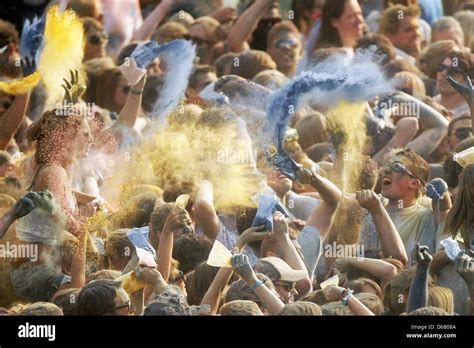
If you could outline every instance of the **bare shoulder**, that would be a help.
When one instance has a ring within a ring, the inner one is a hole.
[[[51,189],[51,184],[60,183],[64,183],[67,179],[67,173],[65,169],[59,165],[55,164],[50,164],[39,171],[35,187],[36,190],[41,191],[45,189]]]

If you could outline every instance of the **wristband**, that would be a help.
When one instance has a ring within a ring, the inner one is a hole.
[[[354,291],[350,289],[346,289],[345,293],[341,299],[344,306],[346,306],[348,305],[348,301],[351,296],[353,295]]]
[[[265,283],[265,281],[262,281],[258,279],[254,285],[249,288],[250,291],[254,291],[257,288]]]

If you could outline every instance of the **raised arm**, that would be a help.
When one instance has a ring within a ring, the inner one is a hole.
[[[257,278],[251,266],[247,256],[242,254],[237,254],[232,257],[232,266],[235,272],[239,274],[244,281],[251,287],[266,309],[269,314],[275,315],[281,312],[284,308],[284,304],[277,295],[277,294],[269,290],[266,286],[261,286],[265,284]]]
[[[230,51],[239,53],[247,49],[246,41],[250,38],[258,23],[273,2],[275,0],[256,0],[250,7],[239,16],[230,30],[227,38]]]
[[[217,313],[219,305],[220,296],[224,288],[229,281],[231,277],[233,272],[232,268],[221,267],[217,273],[211,284],[209,288],[202,299],[201,304],[206,304],[211,306],[211,314],[214,315]]]
[[[193,208],[194,216],[198,225],[202,227],[204,233],[209,239],[214,240],[220,232],[221,228],[221,223],[217,215],[214,205],[214,200],[213,189],[212,184],[208,181],[205,180],[201,182],[198,190]]]
[[[455,262],[455,268],[458,273],[462,276],[466,283],[468,287],[470,296],[470,300],[469,307],[467,313],[474,316],[474,259],[469,256],[465,254],[460,254],[457,258]]]
[[[384,207],[378,195],[374,191],[368,190],[364,190],[356,193],[356,198],[360,205],[361,206],[369,211],[373,217],[377,232],[380,240],[382,252],[384,257],[389,257],[396,258],[406,265],[408,259],[404,245],[396,228]]]
[[[342,300],[343,304],[347,306],[351,311],[354,315],[365,316],[374,316],[374,313],[368,309],[365,305],[356,298],[349,289],[337,286],[329,286],[324,289],[324,294],[326,298],[329,302],[338,301]]]
[[[27,94],[16,95],[11,105],[0,118],[0,150],[5,150],[7,146],[19,128],[24,117],[26,112],[29,100],[30,94],[26,93]]]
[[[455,90],[464,98],[468,105],[470,110],[472,126],[473,128],[473,133],[474,131],[474,87],[471,80],[469,76],[465,76],[466,82],[464,86],[449,76],[446,79]]]
[[[120,112],[116,121],[112,128],[123,126],[127,127],[131,129],[133,128],[139,115],[141,107],[142,95],[146,80],[146,70],[138,68],[134,59],[132,58],[121,65],[121,71],[131,87],[125,104]]]
[[[317,174],[313,169],[299,169],[298,174],[300,181],[304,184],[311,184],[318,192],[322,201],[314,210],[309,217],[306,224],[317,228],[322,238],[326,236],[331,226],[337,209],[342,201],[343,197],[342,193],[337,186],[330,181]]]
[[[428,252],[428,247],[417,244],[415,248],[415,259],[417,263],[414,277],[412,281],[409,293],[408,300],[407,311],[408,313],[415,310],[419,308],[426,307],[428,303],[428,273],[430,265],[432,260],[432,256]]]
[[[168,281],[171,270],[172,256],[173,245],[174,239],[174,232],[179,229],[182,228],[183,220],[187,219],[187,214],[184,208],[178,207],[174,207],[169,213],[162,230],[158,247],[157,254],[157,268],[166,282]]]
[[[307,268],[296,248],[289,236],[288,229],[288,223],[286,218],[281,212],[277,211],[273,216],[274,235],[282,253],[282,258],[293,270],[303,270],[308,272]],[[312,290],[312,283],[308,273],[305,278],[295,283],[296,288],[300,297],[306,294]]]
[[[345,257],[336,259],[334,266],[342,272],[347,272],[350,266],[367,272],[371,274],[381,280],[382,287],[388,283],[397,273],[396,267],[389,263],[383,260],[367,258],[351,257]]]
[[[174,1],[172,0],[162,0],[155,8],[145,19],[143,23],[138,30],[136,30],[133,34],[131,41],[146,41],[150,39],[157,28],[163,20],[168,14]]]

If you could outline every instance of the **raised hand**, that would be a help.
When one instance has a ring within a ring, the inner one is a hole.
[[[248,281],[256,281],[256,276],[250,264],[249,260],[247,256],[243,254],[237,254],[233,255],[231,260],[233,269],[236,273],[240,275],[242,279],[243,279],[247,282]]]
[[[163,227],[162,233],[173,233],[181,229],[183,233],[192,233],[193,231],[191,225],[191,221],[189,216],[186,210],[180,207],[174,207],[169,213],[167,218]]]
[[[356,192],[356,198],[360,206],[366,209],[371,212],[372,212],[381,207],[381,202],[380,198],[374,191],[370,190],[364,190]]]
[[[338,286],[327,286],[323,291],[324,294],[328,302],[340,301],[346,289],[342,287]]]
[[[69,82],[65,79],[62,80],[66,83],[62,85],[65,91],[65,95],[64,99],[69,103],[76,104],[84,92],[86,88],[85,86],[79,83],[79,70],[70,70],[71,78]]]
[[[138,67],[136,62],[135,59],[130,57],[130,58],[123,63],[120,67],[120,70],[123,75],[129,84],[132,86],[136,85],[146,74],[146,69],[142,69]]]
[[[455,80],[450,76],[446,77],[446,79],[451,86],[469,103],[467,104],[472,104],[474,101],[474,88],[471,80],[469,76],[465,75],[466,80],[466,84],[464,85]]]
[[[302,184],[310,184],[313,182],[314,178],[316,175],[315,171],[313,169],[301,168],[296,172],[297,177]]]
[[[455,262],[455,270],[463,277],[471,291],[474,290],[474,259],[469,256],[466,254],[460,254],[457,258]]]
[[[286,218],[281,212],[277,211],[273,214],[273,231],[278,239],[280,237],[284,237],[289,234],[288,233],[288,222]]]
[[[254,241],[260,241],[264,239],[269,236],[270,236],[271,232],[266,230],[265,229],[265,225],[261,225],[259,226],[251,227],[244,231],[240,236],[237,242],[237,246],[239,250],[241,249],[247,244]]]
[[[34,58],[33,58],[26,57],[21,60],[21,65],[24,77],[28,76],[32,74],[36,71],[37,66]]]
[[[419,266],[429,266],[431,263],[433,258],[428,252],[429,248],[423,244],[421,247],[419,243],[417,243],[414,250],[414,258]]]
[[[440,178],[436,178],[426,185],[426,195],[433,200],[441,200],[444,196],[448,189],[448,185],[447,184],[444,180]]]

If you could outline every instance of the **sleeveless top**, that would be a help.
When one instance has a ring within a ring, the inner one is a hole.
[[[65,229],[67,218],[60,206],[57,202],[55,202],[52,213],[40,208],[35,208],[31,213],[17,220],[16,233],[18,240],[26,242],[40,242],[49,245],[55,245]],[[77,202],[71,190],[66,188],[67,202],[72,211],[77,211]],[[29,190],[34,190],[38,176],[48,165],[44,165],[35,176]]]

